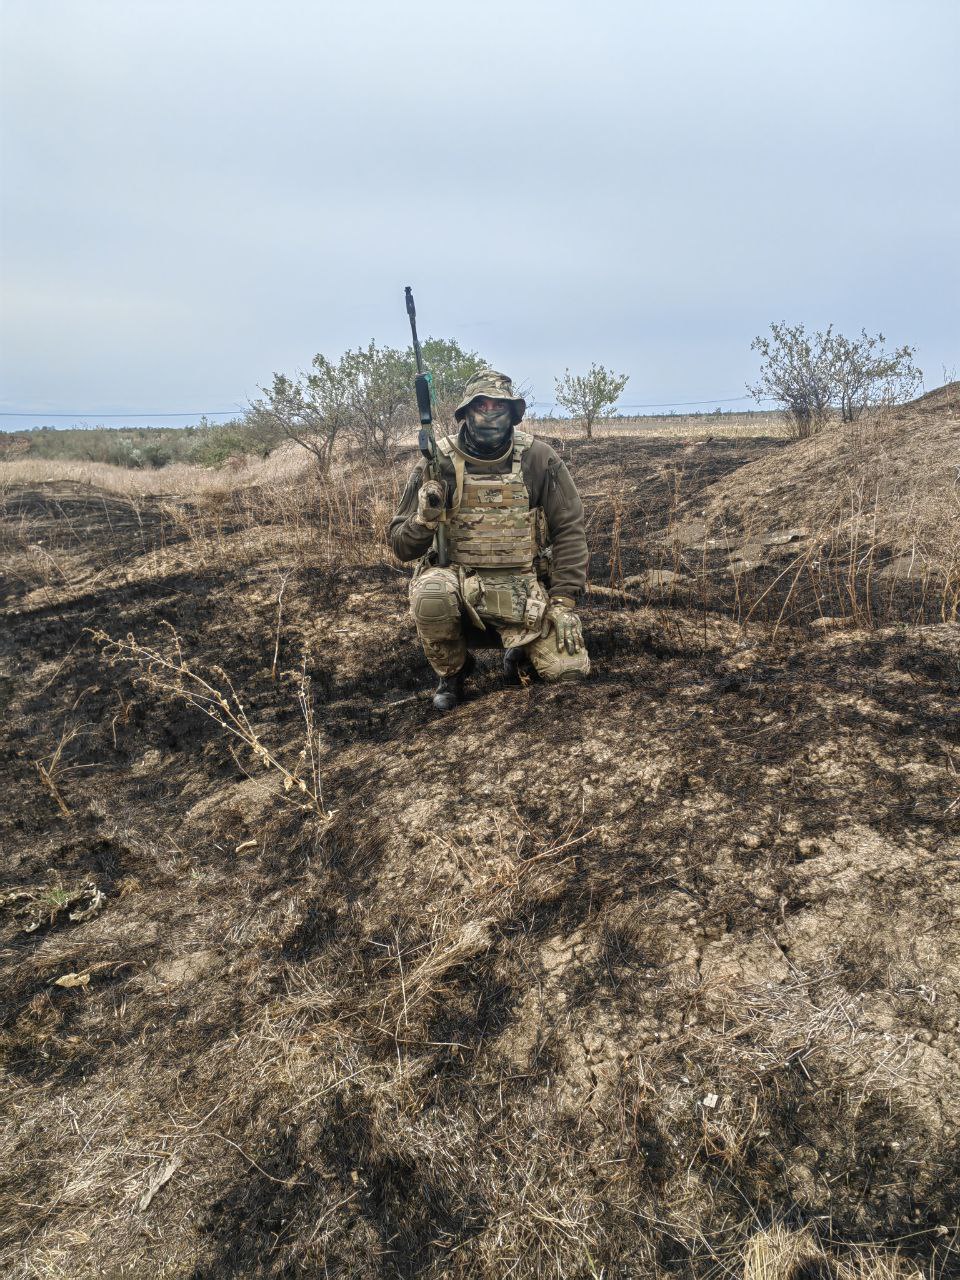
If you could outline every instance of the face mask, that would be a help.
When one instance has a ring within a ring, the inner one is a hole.
[[[501,452],[505,448],[513,426],[512,412],[509,407],[485,412],[471,408],[466,415],[466,432],[472,443],[477,446],[479,452],[491,455]]]

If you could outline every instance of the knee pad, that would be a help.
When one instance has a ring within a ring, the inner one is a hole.
[[[460,631],[460,607],[455,585],[444,578],[426,574],[413,584],[411,592],[411,611],[419,633],[425,637],[440,639],[452,638]]]
[[[550,682],[561,684],[577,683],[585,679],[588,673],[587,671],[575,669],[573,670],[562,670],[552,677]]]
[[[553,683],[578,681],[589,675],[591,668],[590,660],[586,649],[582,649],[575,655],[556,651],[554,639],[551,633],[546,641],[531,646],[530,655],[537,672],[546,682]]]

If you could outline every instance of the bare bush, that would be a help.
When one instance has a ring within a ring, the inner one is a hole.
[[[828,326],[825,331],[808,334],[804,325],[771,324],[771,337],[756,336],[750,347],[762,357],[759,382],[746,388],[758,401],[773,399],[789,413],[795,438],[806,438],[822,428],[835,410],[845,422],[853,422],[868,408],[896,402],[916,393],[922,384],[922,375],[912,362],[917,349],[906,345],[889,352],[884,349],[885,335],[870,336],[863,329],[859,338],[848,339]]]
[[[105,657],[110,664],[127,663],[138,671],[137,683],[159,698],[180,701],[209,717],[231,738],[240,742],[263,767],[278,775],[285,795],[299,808],[311,809],[324,820],[332,818],[324,804],[320,771],[320,747],[315,727],[309,677],[304,668],[297,677],[297,700],[303,720],[303,743],[295,760],[289,766],[284,759],[284,750],[270,746],[250,720],[241,698],[230,677],[221,666],[211,666],[209,677],[194,669],[184,656],[179,636],[170,626],[171,648],[168,652],[139,643],[132,634],[118,641],[99,629],[92,632],[93,639],[102,645]]]
[[[772,337],[756,336],[751,344],[751,350],[759,353],[762,361],[759,381],[746,389],[759,401],[772,398],[784,407],[790,418],[794,436],[803,439],[821,429],[828,418],[834,395],[834,365],[832,327],[825,332],[808,335],[803,324],[793,326],[775,323],[770,325]]]
[[[835,400],[839,399],[842,421],[853,422],[868,408],[884,403],[894,403],[915,395],[922,387],[922,373],[912,364],[916,348],[905,345],[891,352],[883,350],[884,335],[870,336],[863,329],[859,338],[850,340],[837,333],[833,340]]]

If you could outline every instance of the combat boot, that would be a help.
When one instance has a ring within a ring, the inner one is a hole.
[[[512,646],[505,648],[503,655],[503,676],[506,683],[513,684],[518,684],[522,683],[521,671],[529,669],[529,658],[524,647],[520,646]]]
[[[472,655],[468,653],[463,667],[457,672],[450,676],[441,677],[433,698],[433,705],[436,710],[442,712],[448,712],[457,706],[463,699],[463,691],[464,679],[474,670],[475,662]]]

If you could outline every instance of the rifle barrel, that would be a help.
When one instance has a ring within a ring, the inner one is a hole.
[[[416,312],[411,286],[405,286],[406,308],[410,322],[417,369],[416,391],[421,424],[419,444],[427,465],[428,473],[432,479],[442,482],[440,464],[432,422],[430,376],[425,373],[422,354],[416,328]],[[435,542],[438,564],[444,567],[449,564],[445,527],[441,520],[435,534]]]
[[[406,308],[410,321],[417,371],[421,375],[424,371],[422,354],[418,338],[416,324],[416,311],[411,286],[405,286],[405,293]]]

